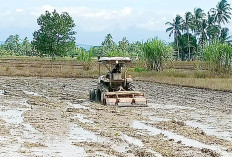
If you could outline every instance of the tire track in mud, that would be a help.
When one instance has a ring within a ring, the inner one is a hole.
[[[148,108],[127,108],[107,107],[87,101],[88,95],[88,90],[95,84],[96,80],[88,79],[82,79],[22,78],[1,77],[0,86],[6,92],[4,98],[8,101],[16,101],[15,105],[11,105],[9,109],[19,110],[17,100],[22,99],[27,99],[30,106],[27,111],[23,111],[23,124],[25,123],[34,129],[27,129],[28,139],[20,134],[25,133],[25,127],[20,123],[17,127],[5,121],[0,117],[0,125],[5,126],[0,129],[4,134],[0,135],[0,146],[3,141],[2,136],[13,137],[4,128],[10,132],[13,130],[17,132],[16,139],[12,144],[8,143],[4,146],[15,146],[16,153],[24,155],[35,156],[33,155],[47,156],[51,155],[60,156],[71,155],[66,153],[69,151],[84,156],[92,156],[96,155],[101,156],[201,156],[228,156],[232,155],[232,145],[231,106],[231,93],[172,86],[156,84],[157,83],[136,82],[137,88],[145,91],[150,103]],[[209,128],[202,128],[200,124],[207,124]],[[194,142],[199,142],[199,147],[194,145]],[[7,106],[6,104],[0,103],[1,107]],[[0,107],[0,112],[4,112]]]
[[[186,152],[190,152],[196,154],[201,154],[203,149],[193,149],[190,143],[190,147],[186,147],[185,144],[181,145],[182,141],[180,140],[176,142],[172,139],[167,139],[162,135],[162,131],[157,135],[161,139],[155,139],[154,136],[147,134],[145,136],[141,136],[146,132],[136,129],[132,129],[130,126],[134,120],[147,121],[147,119],[138,114],[133,114],[133,110],[126,108],[130,111],[120,111],[120,109],[111,108],[107,107],[103,108],[101,107],[100,109],[96,108],[94,110],[100,111],[92,115],[88,112],[81,110],[74,110],[74,112],[85,114],[90,119],[97,119],[96,123],[105,128],[101,132],[101,135],[113,138],[116,138],[113,136],[119,132],[123,132],[132,137],[137,138],[144,142],[144,139],[149,139],[149,142],[145,141],[146,145],[156,151],[161,152],[162,155],[167,156],[183,156],[187,155]],[[200,130],[186,126],[184,130],[178,129],[182,131],[175,130],[180,127],[177,125],[174,127],[170,125],[166,125],[173,127],[175,132],[181,135],[183,134],[185,138],[190,137],[188,138],[201,141],[204,149],[203,143],[214,144],[225,145],[231,148],[231,142],[219,139],[215,137],[208,136]],[[83,124],[77,123],[84,128],[96,132],[101,130],[95,128],[90,125]],[[214,154],[216,156],[220,156],[215,151],[210,150],[206,153]],[[170,123],[179,123],[182,125],[186,125],[182,122],[171,121]],[[173,129],[167,129],[165,130],[173,131]],[[113,112],[114,114],[110,115],[106,115]],[[116,117],[113,121],[111,117]],[[188,132],[187,131],[188,135],[186,135],[186,127]],[[210,140],[215,140],[212,142],[209,143]],[[225,151],[222,153],[227,154]],[[91,105],[92,108],[95,105]],[[178,150],[181,150],[178,154]],[[182,153],[185,149],[184,154]],[[116,112],[113,110],[117,110]],[[129,120],[128,122],[125,120]],[[128,117],[125,116],[128,115]],[[120,117],[123,116],[123,118]],[[106,120],[109,119],[109,121]],[[155,144],[158,143],[158,145]]]

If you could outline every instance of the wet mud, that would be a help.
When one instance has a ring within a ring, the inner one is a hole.
[[[136,88],[146,94],[149,103],[147,107],[139,107],[135,108],[125,107],[121,108],[113,106],[106,106],[88,101],[88,92],[96,84],[96,80],[90,79],[80,79],[13,77],[0,77],[0,84],[0,156],[29,156],[123,156],[137,156],[141,157],[146,156],[197,156],[211,156],[216,157],[221,156],[228,157],[232,156],[232,93],[164,85],[148,82],[135,82]]]

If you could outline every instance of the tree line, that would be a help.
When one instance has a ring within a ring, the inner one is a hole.
[[[6,40],[4,44],[0,45],[0,54],[1,56],[5,55],[9,55],[26,56],[36,56],[36,50],[32,48],[31,42],[29,41],[27,37],[23,39],[20,39],[19,35],[15,34],[17,35],[10,35]]]
[[[52,13],[47,11],[36,20],[40,28],[33,33],[33,39],[30,43],[27,38],[21,40],[18,35],[10,35],[5,42],[0,48],[0,55],[23,55],[32,56],[51,57],[53,61],[57,56],[62,57],[75,57],[83,63],[87,70],[93,57],[97,57],[106,56],[110,57],[115,56],[128,56],[135,60],[139,60],[147,69],[159,71],[163,69],[163,65],[166,61],[173,60],[201,60],[207,62],[211,69],[218,72],[229,72],[232,65],[232,50],[231,46],[228,42],[229,36],[229,29],[223,26],[231,20],[231,8],[227,0],[221,0],[216,7],[211,9],[206,13],[200,8],[195,8],[193,12],[186,12],[184,18],[177,14],[173,21],[174,22],[166,22],[169,26],[166,30],[170,36],[174,35],[174,43],[167,43],[158,39],[159,38],[148,39],[147,41],[130,43],[126,37],[124,37],[117,43],[113,40],[112,34],[107,34],[100,46],[93,47],[88,51],[82,48],[77,48],[75,41],[75,36],[76,32],[74,31],[75,23],[71,16],[66,12],[59,14],[55,9]]]
[[[229,33],[229,29],[224,26],[227,24],[231,18],[231,7],[227,0],[221,0],[216,6],[216,8],[212,8],[206,13],[200,8],[195,8],[193,12],[187,11],[183,17],[177,14],[175,18],[174,18],[172,22],[168,22],[165,24],[170,26],[166,30],[166,32],[169,32],[169,36],[174,36],[174,41],[173,46],[176,51],[176,58],[179,60],[192,60],[198,58],[204,58],[204,48],[209,45],[214,41],[223,42],[229,41],[230,38]]]

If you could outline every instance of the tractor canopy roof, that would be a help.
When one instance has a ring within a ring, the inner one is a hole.
[[[102,57],[97,61],[102,63],[105,64],[112,64],[127,63],[131,61],[132,60],[128,57]]]

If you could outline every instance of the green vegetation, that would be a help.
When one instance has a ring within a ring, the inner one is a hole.
[[[231,8],[229,3],[225,0],[221,0],[216,7],[211,9],[206,13],[200,8],[195,8],[193,12],[186,12],[184,18],[177,14],[173,21],[165,23],[170,26],[165,31],[170,32],[169,36],[174,35],[174,47],[177,53],[176,58],[178,60],[192,60],[197,58],[200,59],[204,59],[204,48],[209,45],[215,40],[222,42],[228,41],[229,37],[229,29],[222,26],[228,23],[231,18]],[[185,38],[184,40],[183,42],[183,38]]]
[[[0,55],[3,56],[10,56],[14,55],[19,56],[30,56],[37,55],[27,37],[22,40],[23,39],[20,39],[19,35],[15,34],[17,35],[11,35],[6,39],[5,44],[1,45],[0,48]]]
[[[204,49],[204,52],[206,61],[208,61],[209,69],[210,67],[212,71],[213,70],[219,73],[229,73],[231,69],[232,65],[232,47],[227,43],[222,43],[214,42],[212,43]]]
[[[122,57],[128,56],[132,58],[143,58],[143,53],[141,49],[141,44],[143,43],[136,41],[138,42],[133,43],[129,43],[129,42],[126,37],[122,37],[124,38],[116,44],[113,40],[113,38],[111,34],[107,34],[104,41],[102,42],[101,46],[96,46],[92,48],[91,49],[92,53],[93,51],[94,56],[99,57],[105,56],[109,57],[118,56],[124,56]]]
[[[42,56],[46,54],[47,55],[52,57],[53,60],[56,56],[66,56],[66,54],[70,51],[74,49],[75,45],[75,39],[73,35],[77,34],[72,30],[75,26],[75,24],[73,20],[69,14],[65,12],[61,14],[57,13],[55,9],[52,13],[46,11],[44,15],[42,15],[38,18],[37,22],[40,27],[40,29],[39,30],[34,32],[33,36],[34,36],[32,43],[35,48],[40,54]]]
[[[144,58],[146,65],[148,69],[153,69],[159,71],[161,71],[163,68],[163,63],[168,60],[172,58],[173,54],[173,50],[171,46],[167,46],[165,43],[160,40],[156,39],[151,39],[153,40],[149,40],[146,42],[141,46],[144,53]]]
[[[81,61],[82,65],[83,65],[83,69],[85,70],[89,70],[90,68],[90,64],[92,60],[93,54],[92,50],[91,50],[88,52],[84,51],[86,50],[82,48],[80,49],[78,54],[79,54],[77,58],[77,60]]]
[[[72,77],[76,76],[81,77],[93,77],[98,76],[98,69],[91,70],[97,67],[93,63],[93,59],[105,56],[111,57],[115,56],[132,57],[132,63],[129,72],[134,76],[144,80],[149,79],[157,82],[198,87],[211,88],[212,84],[217,83],[212,89],[232,90],[231,84],[232,64],[232,47],[229,34],[229,29],[224,26],[229,23],[231,18],[231,7],[227,0],[220,0],[215,8],[210,9],[206,14],[201,8],[195,8],[193,12],[187,11],[183,17],[176,15],[172,22],[166,22],[168,26],[166,30],[170,37],[174,35],[174,42],[167,43],[156,38],[149,39],[145,42],[136,42],[130,43],[126,37],[123,37],[121,41],[115,42],[111,34],[107,34],[100,46],[94,46],[88,51],[82,48],[78,48],[75,43],[74,35],[77,33],[73,31],[75,24],[71,16],[67,13],[58,14],[55,9],[52,13],[47,11],[37,19],[40,29],[34,32],[34,38],[31,43],[28,38],[20,39],[19,35],[10,35],[6,40],[4,44],[0,46],[0,55],[4,57],[11,56],[24,56],[18,58],[24,60],[26,56],[34,56],[30,58],[44,57],[39,62],[47,61],[56,57],[58,62],[65,61],[73,63],[83,67],[83,71],[74,68],[73,64],[71,70],[69,65],[65,68],[60,68],[62,71],[57,71],[57,74],[53,74],[56,68],[55,64],[53,71],[45,70],[42,65],[35,70],[37,70],[33,76],[49,76]],[[20,66],[16,68],[11,68],[8,64],[5,68],[10,75],[17,73],[21,76],[22,71]],[[34,70],[32,67],[31,71],[24,71],[26,76],[30,76]],[[208,80],[208,83],[204,83],[203,79]],[[222,78],[224,83],[220,84]]]

